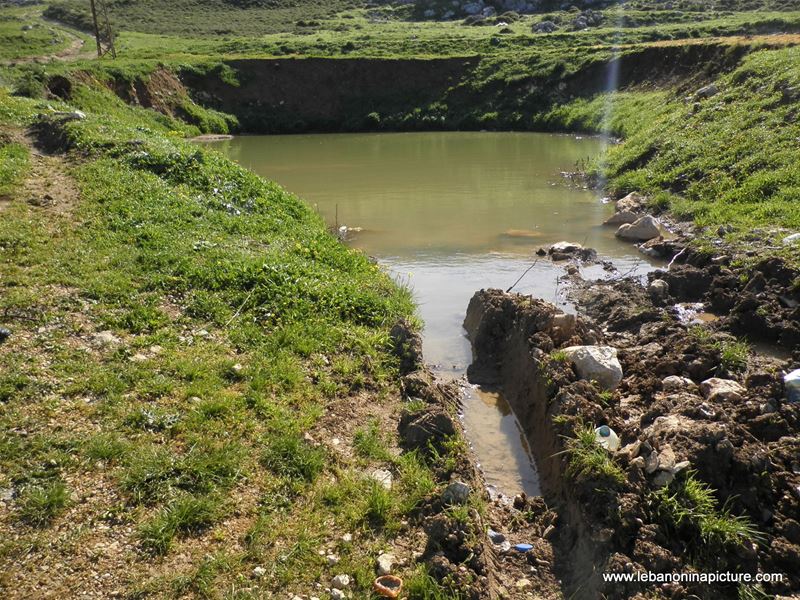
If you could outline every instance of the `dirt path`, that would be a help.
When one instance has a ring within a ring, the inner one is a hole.
[[[76,203],[79,197],[79,192],[73,179],[68,173],[67,164],[62,156],[45,154],[37,148],[32,137],[23,131],[18,130],[7,132],[11,141],[27,146],[29,152],[30,164],[29,171],[24,180],[11,196],[0,197],[0,213],[14,202],[23,201],[35,206],[46,207],[61,213],[68,212]]]
[[[44,55],[32,56],[4,61],[0,61],[0,66],[14,66],[19,65],[45,63],[55,60],[69,62],[80,60],[87,60],[93,58],[95,54],[93,47],[76,32],[59,22],[46,20],[42,19],[43,22],[57,29],[66,35],[73,38],[67,47],[49,55]]]

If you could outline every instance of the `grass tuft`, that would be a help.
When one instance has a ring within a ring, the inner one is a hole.
[[[266,441],[267,446],[262,455],[262,464],[272,471],[275,475],[296,481],[313,482],[322,471],[325,463],[325,454],[321,449],[313,447],[298,433],[277,433]]]
[[[19,513],[21,520],[35,527],[45,527],[51,523],[55,517],[65,509],[69,500],[69,495],[66,485],[61,481],[57,480],[40,484],[36,484],[26,488],[22,493],[19,505]]]
[[[174,538],[179,534],[196,533],[210,526],[216,519],[219,513],[219,501],[211,497],[184,496],[173,500],[150,520],[142,524],[139,529],[139,535],[143,548],[155,554],[166,554],[170,548]]]
[[[567,439],[566,446],[566,451],[569,460],[567,471],[569,475],[575,478],[596,478],[604,480],[611,484],[622,484],[625,480],[625,475],[621,468],[616,464],[608,451],[597,443],[594,429],[590,426],[584,426],[577,431],[576,437]]]

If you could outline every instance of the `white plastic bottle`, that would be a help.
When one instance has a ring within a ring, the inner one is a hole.
[[[791,372],[784,377],[784,381],[787,401],[790,403],[800,402],[800,369]]]
[[[616,433],[607,425],[603,425],[595,429],[595,438],[597,443],[610,451],[615,451],[619,449],[620,445],[620,440]]]

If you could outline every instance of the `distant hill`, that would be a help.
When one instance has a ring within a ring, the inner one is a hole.
[[[107,4],[111,19],[116,29],[158,34],[193,35],[258,35],[294,30],[298,23],[331,16],[344,10],[365,5],[363,0],[172,0],[110,0]],[[92,25],[88,0],[65,0],[51,4],[45,12],[46,17],[66,23],[87,31],[91,31]]]
[[[395,2],[379,0],[172,0],[110,0],[107,5],[115,29],[156,34],[191,36],[255,36],[280,32],[313,33],[316,25],[315,20],[329,18],[348,9],[395,5],[394,17],[418,20],[454,20],[479,17],[486,14],[535,13],[572,9],[602,9],[622,2],[618,0],[456,0],[399,0]],[[621,4],[628,9],[660,13],[680,11],[695,12],[723,11],[800,10],[800,0],[629,0]],[[92,26],[88,0],[56,0],[45,12],[46,17],[90,31]]]

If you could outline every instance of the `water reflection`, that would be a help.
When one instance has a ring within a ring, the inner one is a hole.
[[[277,182],[315,206],[330,225],[361,228],[348,234],[349,242],[377,259],[402,281],[413,287],[426,326],[424,333],[425,357],[446,377],[461,377],[471,361],[471,349],[461,326],[467,305],[475,290],[492,287],[506,289],[536,261],[535,249],[565,239],[594,247],[625,271],[645,263],[632,246],[615,240],[612,230],[599,226],[612,210],[592,192],[567,186],[558,174],[600,151],[602,143],[599,139],[528,133],[449,133],[273,136],[242,137],[214,144],[240,163]],[[495,393],[471,390],[464,404],[464,424],[488,482],[507,495],[538,490],[536,475],[518,425],[506,403]],[[535,295],[569,308],[564,300],[563,267],[540,259],[514,290]],[[593,275],[600,276],[603,271],[593,267]]]

